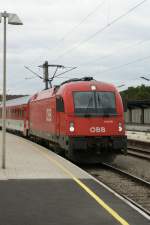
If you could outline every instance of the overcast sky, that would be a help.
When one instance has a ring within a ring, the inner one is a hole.
[[[44,88],[44,83],[39,78],[25,79],[35,76],[23,67],[26,66],[38,73],[40,75],[42,75],[42,69],[38,68],[46,59],[50,63],[60,64],[66,66],[75,66],[78,68],[54,81],[53,84],[57,84],[67,79],[74,77],[92,76],[98,80],[108,82],[117,85],[126,84],[121,90],[133,85],[148,84],[143,80],[138,77],[145,75],[150,78],[150,0],[145,1],[139,0],[12,0],[1,0],[0,5],[0,12],[6,11],[10,13],[16,13],[20,18],[24,24],[23,26],[17,26],[7,25],[7,89],[9,94],[31,94]],[[3,31],[3,25],[1,22],[0,27],[0,88],[2,87]],[[50,76],[54,71],[50,69]],[[141,4],[133,10],[140,2]],[[58,72],[63,72],[63,69]]]

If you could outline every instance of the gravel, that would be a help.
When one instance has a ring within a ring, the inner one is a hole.
[[[118,155],[115,159],[111,164],[112,165],[116,167],[126,171],[136,176],[146,180],[150,182],[150,161],[142,159],[137,158],[132,156],[126,155]]]

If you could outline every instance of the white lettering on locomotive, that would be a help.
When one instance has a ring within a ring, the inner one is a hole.
[[[90,132],[93,133],[105,133],[106,132],[105,127],[94,127],[94,126],[90,128]]]
[[[104,123],[113,123],[113,120],[104,120]]]
[[[47,122],[51,122],[52,120],[52,111],[49,107],[49,109],[46,109],[46,120]]]

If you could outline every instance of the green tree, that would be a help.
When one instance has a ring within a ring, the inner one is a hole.
[[[127,90],[120,92],[121,95],[124,100],[150,100],[150,88],[149,86],[141,85],[142,86],[133,87],[129,87]]]

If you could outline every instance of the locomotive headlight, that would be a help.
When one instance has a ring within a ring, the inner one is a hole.
[[[123,128],[122,129],[122,124],[123,123],[119,122],[118,127],[119,132],[122,132]]]
[[[70,127],[69,128],[70,132],[74,132],[75,128],[74,127],[74,123],[72,122],[70,122]]]
[[[96,86],[94,85],[92,85],[91,88],[91,90],[95,91],[96,90]]]

